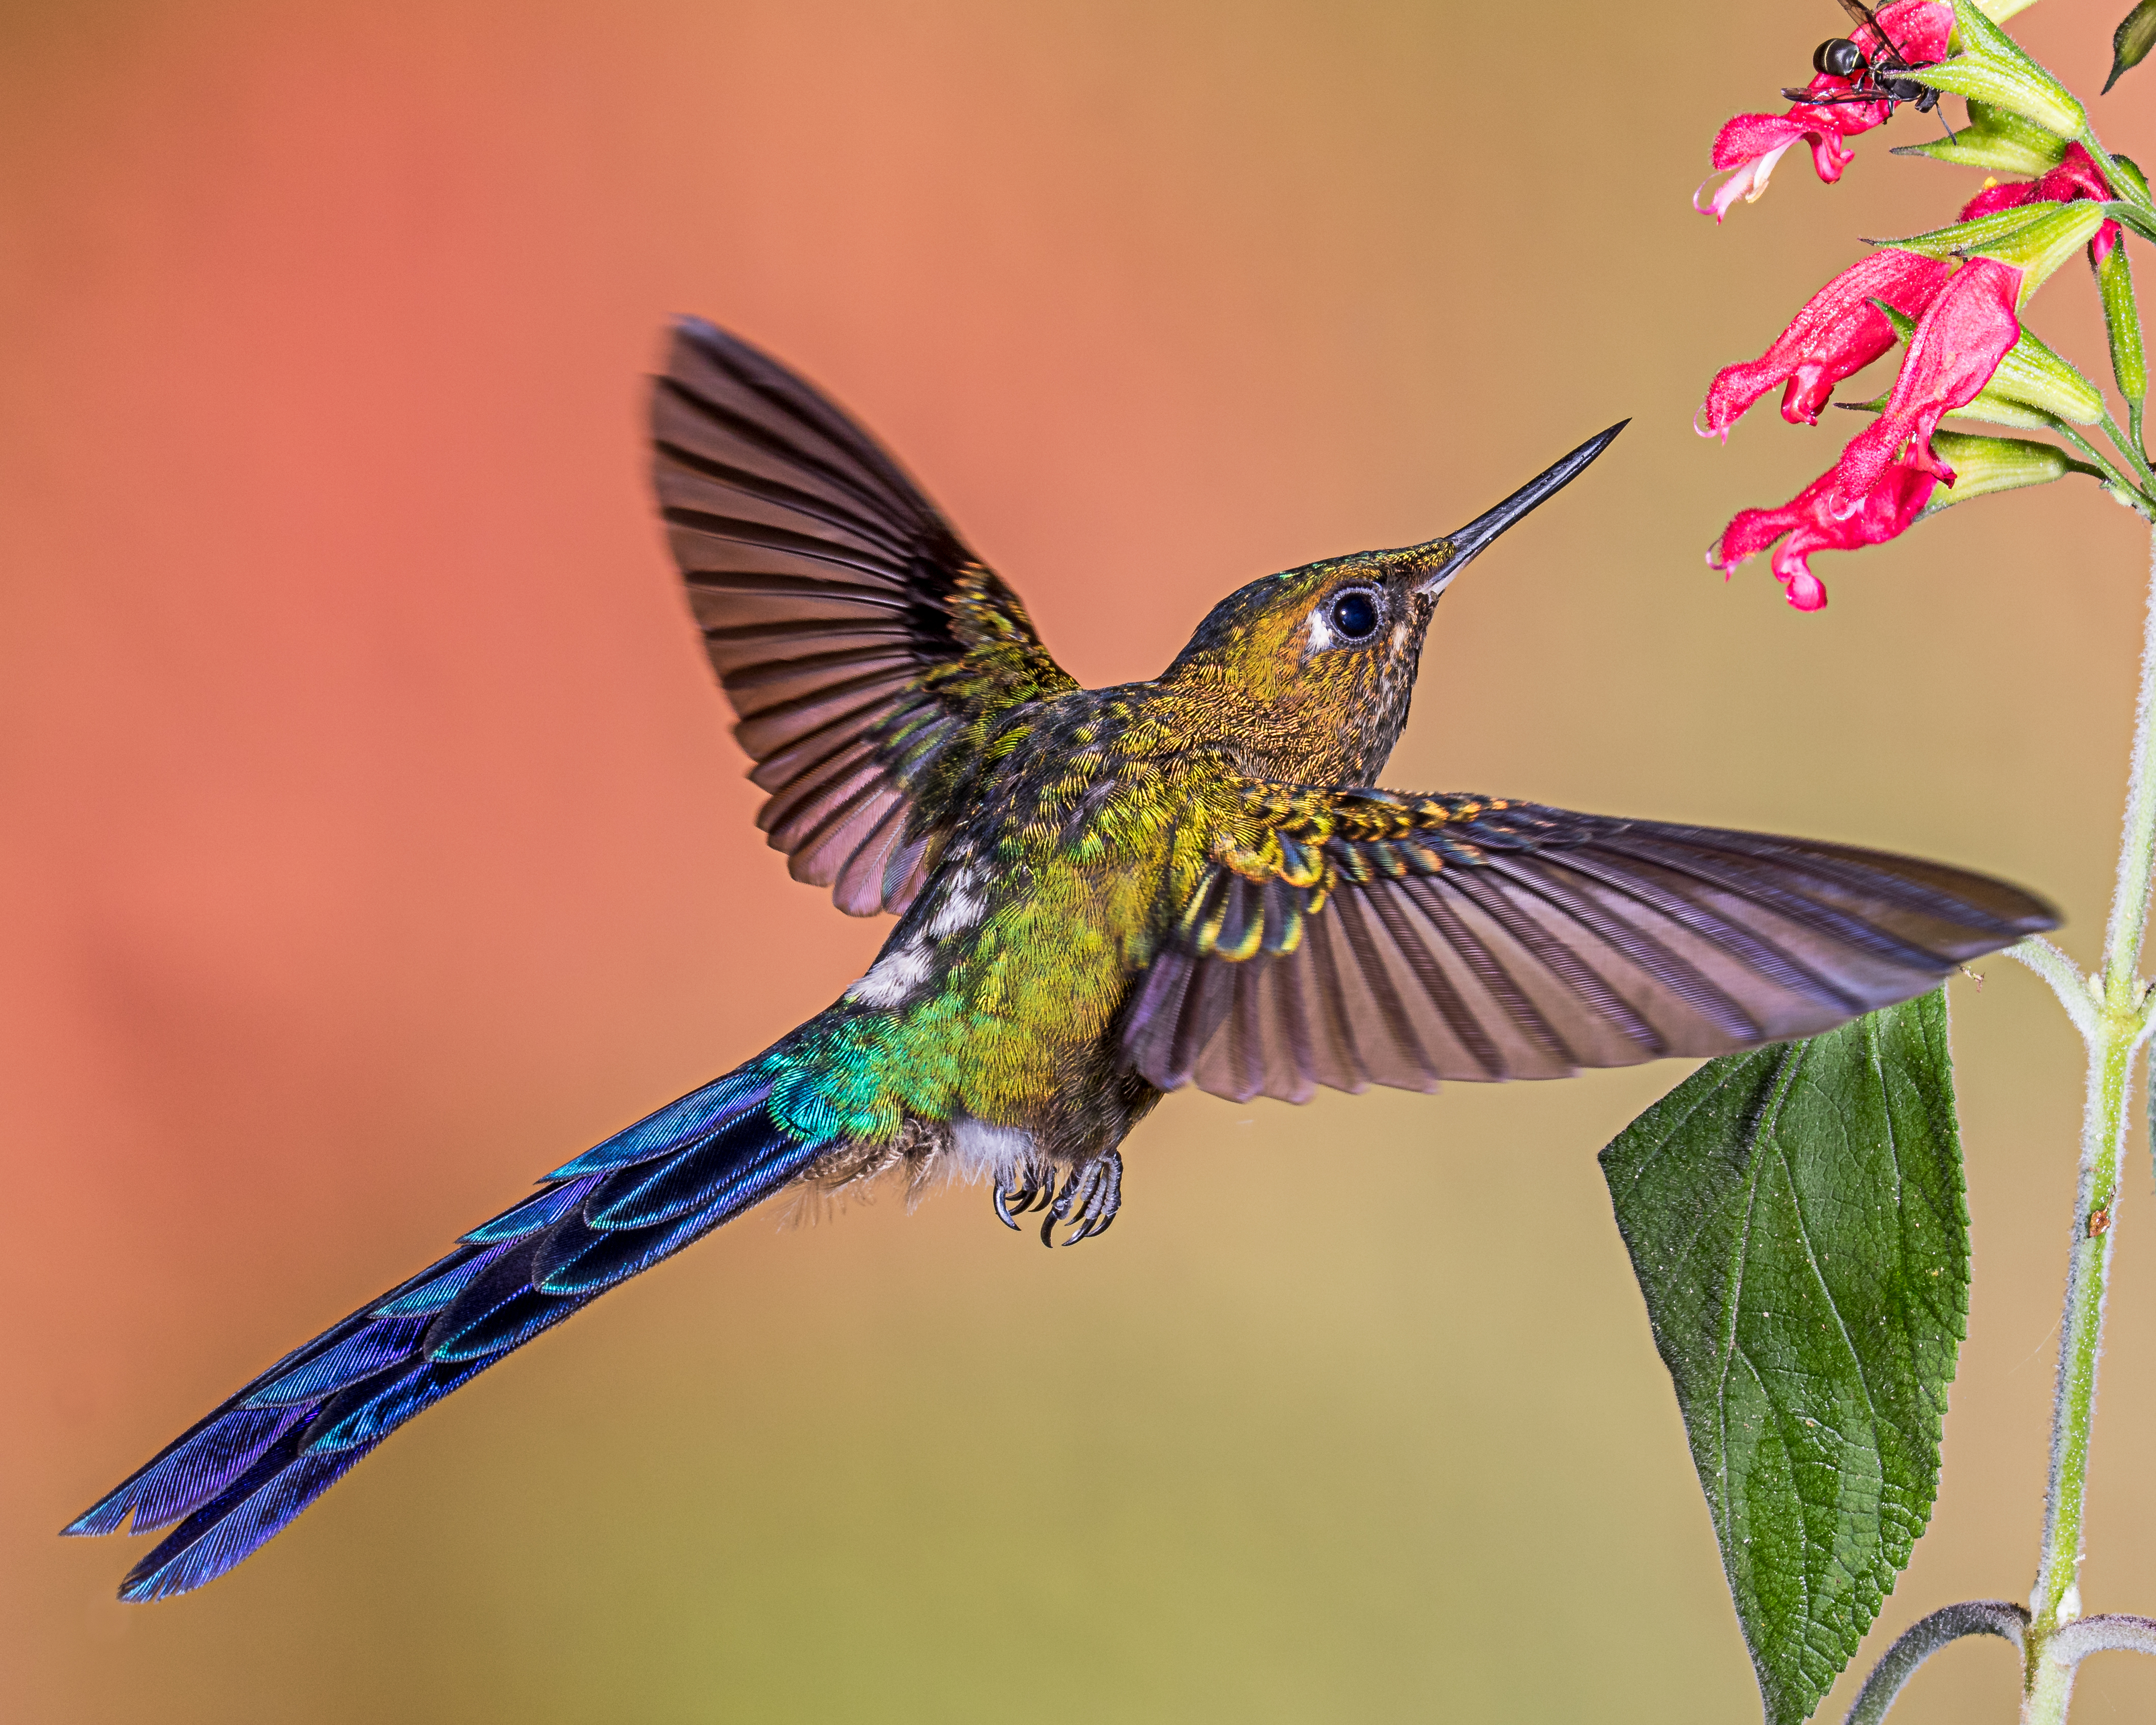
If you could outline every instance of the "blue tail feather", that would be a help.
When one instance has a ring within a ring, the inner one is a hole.
[[[251,1409],[316,1404],[343,1388],[379,1374],[383,1369],[409,1358],[429,1324],[425,1317],[391,1317],[372,1323],[252,1394],[244,1395],[240,1405]]]
[[[371,1309],[368,1316],[382,1317],[430,1314],[445,1308],[479,1275],[515,1242],[505,1241],[481,1249],[470,1245],[446,1256],[435,1268],[405,1284]]]
[[[73,1535],[116,1532],[131,1514],[138,1533],[179,1523],[129,1574],[120,1595],[129,1601],[168,1597],[204,1584],[250,1555],[392,1431],[528,1340],[788,1183],[822,1151],[782,1128],[764,1108],[771,1089],[752,1066],[718,1080],[641,1121],[547,1176],[541,1191],[467,1234],[445,1256],[290,1354],[187,1432],[64,1531]]]
[[[600,1178],[595,1174],[553,1186],[463,1236],[461,1244],[485,1245],[515,1240],[552,1224],[578,1204]]]
[[[493,1362],[483,1360],[475,1363],[429,1361],[415,1365],[383,1386],[372,1387],[349,1404],[334,1403],[325,1408],[303,1435],[310,1451],[323,1453],[372,1447],[410,1418],[454,1391]]]

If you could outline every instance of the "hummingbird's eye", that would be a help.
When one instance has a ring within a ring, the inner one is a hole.
[[[1334,595],[1328,603],[1327,619],[1336,639],[1344,644],[1360,644],[1375,634],[1380,624],[1380,611],[1377,594],[1365,588],[1350,588]]]

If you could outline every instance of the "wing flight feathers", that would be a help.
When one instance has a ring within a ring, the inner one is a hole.
[[[920,886],[948,813],[959,808],[987,726],[1017,706],[1075,686],[1043,649],[1018,598],[969,549],[894,459],[838,408],[771,357],[706,322],[682,320],[652,398],[654,480],[670,542],[715,671],[738,717],[736,735],[757,763],[751,778],[772,794],[758,819],[798,880],[832,886],[839,906],[855,915],[904,910]]]
[[[1243,783],[1240,818],[1127,1009],[1123,1045],[1139,1073],[1163,1089],[1191,1084],[1240,1101],[1261,1094],[1300,1102],[1322,1086],[1353,1091],[1376,1084],[1426,1091],[1442,1081],[1554,1077],[1671,1055],[1705,1056],[1811,1034],[1928,989],[1959,964],[2058,922],[2050,906],[2006,882],[1919,859],[1770,835],[1611,819],[1502,800]]]

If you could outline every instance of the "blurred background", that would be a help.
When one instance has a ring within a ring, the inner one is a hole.
[[[413,1427],[233,1577],[174,1605],[120,1607],[111,1590],[142,1545],[53,1531],[237,1384],[590,1142],[765,1045],[864,969],[881,934],[784,875],[664,557],[644,482],[643,384],[671,313],[709,314],[821,380],[901,453],[1088,683],[1152,675],[1217,596],[1260,572],[1455,526],[1599,426],[1635,416],[1613,454],[1447,597],[1390,780],[1928,851],[2037,885],[2068,911],[2068,947],[2093,958],[2115,842],[2146,547],[2137,522],[2080,484],[1981,502],[1866,557],[1823,560],[1831,608],[1799,616],[1759,565],[1724,584],[1701,553],[1735,508],[1784,500],[1831,461],[1849,421],[1791,430],[1766,405],[1721,449],[1689,429],[1712,372],[1758,351],[1866,235],[1940,224],[1978,178],[1887,152],[1937,128],[1907,111],[1829,188],[1797,155],[1721,232],[1686,208],[1719,121],[1804,76],[1835,7],[1240,3],[256,3],[0,6],[0,1120],[10,1239],[0,1262],[9,1415],[0,1425],[0,1715],[23,1721],[1739,1719],[1758,1707],[1675,1409],[1593,1156],[1680,1068],[1286,1107],[1173,1096],[1130,1143],[1125,1215],[1108,1240],[1055,1256],[997,1226],[978,1189],[788,1229],[762,1211],[547,1337]],[[1953,1598],[2025,1594],[2033,1570],[2078,1113],[2078,1044],[2034,978],[1996,959],[1952,988],[1975,1232],[1975,1288],[1933,1528],[1867,1647]],[[2089,1609],[2156,1610],[2156,1219],[2138,1153],[2123,1214],[2084,1589]],[[1897,1719],[2010,1721],[2014,1656],[1994,1641],[1943,1655]],[[2015,28],[2086,95],[2101,84],[2118,7],[2046,0]],[[2102,370],[2093,293],[2071,268],[2037,302],[2044,335]],[[2156,1672],[2116,1655],[2088,1667],[2077,1718],[2148,1717]],[[2107,138],[2149,159],[2156,71],[2098,105]]]

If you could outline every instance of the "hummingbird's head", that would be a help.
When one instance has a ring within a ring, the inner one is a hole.
[[[1494,508],[1457,531],[1420,545],[1332,559],[1260,578],[1216,605],[1161,680],[1164,686],[1194,696],[1192,722],[1248,759],[1254,774],[1309,783],[1370,783],[1380,771],[1405,722],[1423,642],[1439,598],[1473,556],[1593,462],[1627,422],[1622,422],[1584,444]]]

